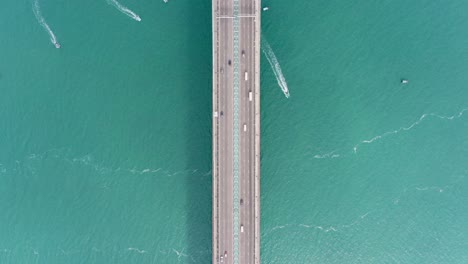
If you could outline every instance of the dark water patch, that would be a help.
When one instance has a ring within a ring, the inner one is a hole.
[[[190,73],[185,85],[188,101],[186,102],[188,111],[185,129],[187,134],[185,138],[188,158],[187,163],[187,168],[198,168],[202,171],[210,171],[212,162],[212,151],[211,107],[212,78],[211,71],[212,60],[211,43],[211,3],[191,1],[186,10],[189,23],[186,25],[189,27],[186,50],[181,51],[187,54]],[[187,253],[195,263],[207,263],[211,262],[212,228],[211,210],[212,206],[211,177],[197,178],[194,174],[187,178],[187,204],[188,208],[187,215]]]

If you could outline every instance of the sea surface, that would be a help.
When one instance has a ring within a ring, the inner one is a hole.
[[[88,264],[211,263],[211,1],[170,0],[166,5],[162,0],[93,0],[71,1],[49,0],[3,0],[0,9],[0,264]],[[459,0],[295,1],[263,0],[270,10],[262,13],[262,47],[271,47],[276,65],[263,56],[261,64],[262,114],[262,263],[411,263],[468,263],[468,2]],[[289,89],[290,97],[286,98],[279,84]],[[402,78],[410,80],[405,86],[400,83]]]

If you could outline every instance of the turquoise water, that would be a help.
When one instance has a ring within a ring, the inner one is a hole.
[[[33,13],[33,1],[5,0],[0,11],[0,128],[0,263],[210,263],[211,255],[211,2],[171,0],[168,4],[151,0],[120,2],[141,17],[141,23],[133,20],[104,1],[73,1],[39,0],[41,12],[62,47],[56,50]],[[468,29],[467,4],[462,1],[381,1],[377,2],[305,1],[291,5],[287,1],[265,1],[271,9],[262,16],[263,36],[274,50],[290,90],[291,98],[285,98],[266,59],[262,57],[262,263],[467,263],[468,205],[468,93],[465,87],[468,82]],[[410,79],[409,85],[400,85],[400,78]]]
[[[6,1],[0,10],[2,35],[0,47],[2,58],[0,65],[1,80],[0,115],[1,124],[0,141],[0,209],[0,263],[174,263],[193,262],[204,263],[211,258],[211,90],[211,31],[208,26],[211,20],[211,4],[175,3],[164,5],[163,1],[125,2],[127,6],[142,17],[142,22],[136,22],[103,1],[60,1],[40,0],[42,14],[61,44],[61,49],[54,49],[47,33],[38,23],[32,11],[32,1]],[[197,30],[206,24],[207,29]]]
[[[468,18],[464,12],[468,7],[464,1],[435,2],[431,1],[380,1],[373,3],[366,1],[305,1],[298,6],[276,1],[269,4],[271,8],[263,17],[263,34],[275,51],[290,89],[291,96],[288,101],[274,84],[269,67],[263,60],[262,91],[263,136],[262,148],[262,258],[267,263],[468,263],[467,243],[468,162],[468,93],[466,89],[468,64],[467,34]],[[401,78],[409,79],[409,84],[404,86],[399,83]]]

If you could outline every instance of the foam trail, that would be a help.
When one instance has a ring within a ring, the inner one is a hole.
[[[135,251],[140,254],[148,253],[144,250],[141,250],[137,248],[128,248],[127,250],[131,251]]]
[[[107,2],[117,8],[119,11],[133,19],[137,21],[141,21],[141,18],[136,14],[132,11],[115,0],[107,0]]]
[[[369,139],[361,141],[354,146],[352,153],[357,154],[358,150],[362,145],[367,144],[371,144],[375,142],[383,139],[386,137],[411,130],[430,118],[451,121],[462,118],[465,112],[468,112],[468,107],[464,107],[466,108],[461,109],[458,113],[450,116],[441,115],[436,113],[424,113],[421,117],[411,124],[405,127],[401,127],[397,129],[391,130],[379,135],[373,137]],[[317,159],[336,158],[345,156],[341,154],[335,154],[336,150],[328,153],[322,154],[316,154],[313,158]],[[395,204],[400,200],[396,199]]]
[[[279,85],[283,92],[287,99],[290,96],[288,86],[283,74],[279,63],[272,49],[267,41],[263,39],[262,42],[262,50],[266,57],[273,71]]]
[[[46,22],[44,18],[41,13],[40,9],[39,2],[38,0],[34,0],[33,9],[33,11],[37,20],[42,27],[47,31],[50,37],[50,41],[53,43],[56,48],[60,48],[61,47],[57,40],[57,39],[55,35],[49,26]]]
[[[398,129],[391,131],[386,132],[380,135],[374,137],[370,139],[361,141],[361,142],[354,146],[354,153],[356,153],[360,145],[365,144],[370,144],[376,141],[393,134],[397,134],[403,131],[408,131],[412,129],[420,124],[426,119],[429,117],[435,117],[439,119],[452,121],[452,120],[456,119],[461,118],[465,111],[468,111],[468,108],[463,108],[458,114],[451,116],[445,116],[434,113],[424,114],[415,122],[410,125],[411,126],[405,127],[401,127]]]
[[[316,159],[332,158],[337,158],[341,156],[339,154],[335,154],[334,155],[335,151],[332,151],[332,152],[321,155],[318,154],[313,157]]]

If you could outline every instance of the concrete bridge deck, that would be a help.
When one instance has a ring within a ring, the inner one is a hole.
[[[213,32],[213,263],[251,263],[260,264],[260,75],[260,19],[261,5],[260,0],[212,0]]]

